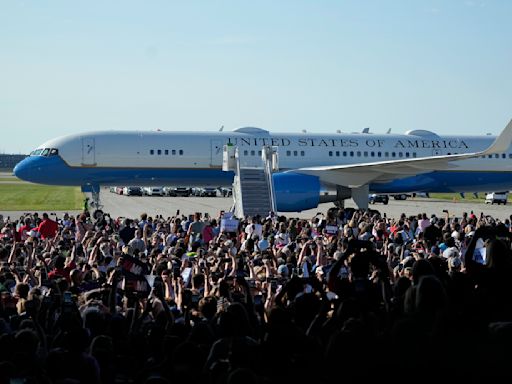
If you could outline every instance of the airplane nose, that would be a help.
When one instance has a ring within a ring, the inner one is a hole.
[[[27,164],[26,160],[23,160],[17,164],[16,165],[13,170],[14,175],[18,178],[22,180],[28,181],[29,174],[29,170],[30,168]]]

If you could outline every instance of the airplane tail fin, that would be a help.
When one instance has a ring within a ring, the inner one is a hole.
[[[485,150],[480,153],[480,155],[484,155],[498,153],[506,152],[510,146],[512,139],[512,120],[511,120],[504,129],[491,145]]]

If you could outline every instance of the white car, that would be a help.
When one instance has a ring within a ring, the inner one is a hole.
[[[506,205],[507,204],[508,192],[494,192],[486,194],[485,201],[486,204],[502,204]]]
[[[144,187],[144,193],[149,196],[163,196],[163,187]]]

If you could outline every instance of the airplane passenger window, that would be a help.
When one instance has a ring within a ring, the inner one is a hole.
[[[258,151],[258,156],[261,156],[262,155],[262,151],[260,151],[262,150]]]
[[[298,156],[298,151],[294,151],[293,154],[294,152],[294,156]]]
[[[368,153],[366,150],[364,153],[364,157],[368,157]]]
[[[184,153],[184,151],[183,150],[179,150],[179,155],[183,155]]]
[[[251,152],[251,156],[255,156],[255,152],[253,149]]]
[[[58,155],[58,149],[51,149],[50,152],[50,156],[54,156]]]
[[[159,148],[159,150],[157,150],[157,154],[160,155],[162,154],[162,152]]]
[[[45,148],[41,154],[41,156],[47,156],[50,150],[51,149]]]
[[[389,152],[385,152],[385,156],[386,158],[389,157]]]
[[[339,157],[340,156],[340,152],[338,151],[336,151],[336,156]]]
[[[415,159],[417,156],[417,155],[414,151],[413,156]]]
[[[378,152],[377,153],[377,157],[381,157],[382,153],[380,151]]]
[[[152,148],[150,151],[150,155],[154,155],[154,151]]]
[[[291,156],[291,151],[286,151],[286,156]]]
[[[169,150],[166,149],[164,153],[166,154],[164,155],[168,155],[169,154]]]
[[[512,153],[511,153],[508,155],[509,159],[512,159]]]
[[[502,156],[503,160],[504,159],[506,158],[506,154],[503,153]]]
[[[329,156],[332,157],[333,156],[333,152],[331,151],[329,151]]]
[[[301,156],[305,156],[305,151],[301,151]]]
[[[375,157],[375,152],[371,151],[373,152],[370,153],[371,157]]]
[[[357,157],[361,157],[361,152],[359,151],[357,151]]]
[[[248,156],[248,152],[249,154],[248,150],[244,150],[244,156]]]
[[[350,157],[353,157],[354,156],[354,152],[352,151],[350,151]]]
[[[406,152],[405,155],[407,158],[411,156],[410,155],[409,152]]]
[[[172,155],[176,155],[176,150],[172,150]]]
[[[492,158],[492,155],[488,155],[488,158]]]
[[[499,158],[499,154],[495,154],[495,158]]]
[[[394,152],[392,152],[391,155],[392,157],[396,157],[396,153]]]
[[[401,152],[398,153],[398,154],[401,159],[403,157],[403,153]]]
[[[347,156],[347,152],[345,151],[343,151],[343,156],[346,157]]]

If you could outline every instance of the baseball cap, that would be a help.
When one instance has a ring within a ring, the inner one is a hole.
[[[443,257],[450,259],[449,258],[459,257],[459,251],[454,247],[450,247],[443,251]]]
[[[278,267],[277,272],[279,274],[281,274],[285,276],[288,276],[289,271],[287,266],[283,264]]]

